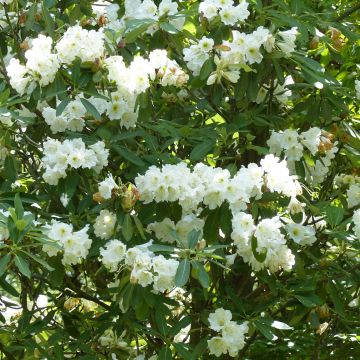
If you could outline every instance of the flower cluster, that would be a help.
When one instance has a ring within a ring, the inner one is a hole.
[[[201,203],[213,210],[227,200],[233,212],[244,210],[252,197],[258,199],[262,197],[262,189],[265,184],[269,191],[279,193],[289,197],[294,198],[302,192],[301,188],[295,177],[290,175],[285,161],[281,161],[272,155],[267,155],[261,162],[261,166],[251,163],[247,167],[243,167],[231,178],[229,171],[225,169],[209,167],[201,163],[196,165],[192,172],[184,162],[176,165],[164,165],[161,169],[154,166],[150,167],[144,175],[139,175],[135,180],[136,186],[140,192],[142,201],[146,203],[153,201],[159,202],[166,201],[179,201],[184,213],[195,211]]]
[[[234,25],[239,22],[242,22],[247,19],[250,14],[248,10],[248,5],[249,5],[246,1],[242,1],[237,5],[234,4],[234,1],[230,0],[225,0],[221,1],[215,0],[205,0],[200,3],[199,8],[199,12],[210,21],[214,19],[218,16],[220,16],[222,22],[226,25]]]
[[[92,243],[92,241],[87,234],[89,227],[88,225],[78,231],[74,231],[71,224],[62,223],[54,220],[48,225],[47,234],[48,238],[55,242],[43,245],[43,251],[47,253],[50,256],[55,256],[59,251],[64,250],[62,262],[65,265],[74,265],[80,263],[82,259],[86,258]]]
[[[272,218],[262,219],[256,226],[251,215],[243,212],[240,212],[233,216],[232,223],[232,227],[233,231],[231,237],[237,247],[237,253],[243,258],[244,262],[249,263],[256,272],[264,268],[268,268],[272,272],[276,272],[281,268],[285,270],[290,270],[295,263],[295,258],[291,251],[287,246],[285,237],[280,230],[282,225],[278,217]],[[264,261],[258,261],[254,254],[254,249],[260,256],[264,256]]]
[[[11,86],[20,94],[24,94],[26,88],[30,83],[35,84],[34,82],[38,82],[41,86],[45,86],[51,83],[54,79],[60,65],[57,55],[52,52],[52,39],[43,35],[39,35],[36,39],[32,40],[31,47],[25,53],[26,62],[25,66],[20,64],[19,60],[13,57],[6,68],[7,73],[10,79]]]
[[[94,169],[97,173],[105,166],[108,164],[108,159],[109,151],[105,147],[104,143],[100,141],[86,148],[84,142],[79,138],[71,140],[67,139],[62,142],[54,139],[48,139],[44,144],[44,151],[45,155],[42,159],[42,164],[45,169],[45,173],[43,175],[44,181],[51,185],[57,185],[59,180],[66,177],[66,170],[70,167],[76,169],[81,168]]]
[[[193,44],[188,48],[184,48],[183,52],[184,56],[184,60],[187,62],[187,67],[194,73],[192,74],[196,76],[200,74],[200,71],[204,63],[210,56],[210,52],[212,51],[214,44],[214,40],[210,38],[206,38],[204,35],[197,44]]]
[[[180,67],[175,60],[171,60],[167,55],[166,50],[157,49],[149,52],[149,62],[157,72],[157,78],[160,79],[160,84],[163,86],[172,86],[181,87],[188,82],[189,77]]]
[[[208,319],[211,329],[219,333],[218,335],[208,340],[208,346],[211,354],[215,355],[217,357],[228,353],[232,357],[236,357],[245,344],[245,335],[248,331],[248,324],[245,322],[240,325],[232,320],[232,315],[231,311],[219,308],[210,314]]]
[[[161,222],[155,222],[148,225],[147,230],[155,233],[156,238],[162,241],[170,244],[175,243],[176,240],[175,235],[184,247],[188,246],[187,245],[187,241],[189,233],[193,230],[200,231],[200,235],[199,238],[201,238],[204,225],[204,220],[197,217],[193,214],[190,214],[185,216],[175,224],[175,222],[168,218],[164,218]]]
[[[313,127],[308,130],[299,134],[296,130],[291,129],[287,129],[283,132],[273,132],[267,142],[270,152],[278,156],[280,156],[283,152],[288,162],[288,165],[294,174],[294,161],[298,161],[304,157],[304,147],[314,156],[317,155],[321,157],[315,161],[313,165],[309,164],[306,167],[306,178],[309,183],[315,186],[323,182],[331,164],[331,162],[338,150],[336,142],[332,143],[331,136],[327,133],[316,127]]]
[[[174,281],[176,272],[179,264],[177,260],[173,259],[167,259],[162,255],[156,256],[149,248],[151,242],[133,247],[126,250],[126,246],[119,240],[112,240],[107,243],[105,247],[100,249],[101,259],[103,263],[109,270],[113,272],[117,270],[122,262],[131,269],[130,281],[133,283],[137,283],[143,287],[153,284],[154,291],[159,292],[163,292],[174,287]]]
[[[103,56],[104,50],[104,35],[102,31],[90,30],[83,29],[80,25],[76,25],[67,29],[62,38],[55,46],[59,58],[62,63],[70,65],[77,57],[83,62],[93,62]]]
[[[102,209],[100,213],[95,220],[94,229],[94,234],[98,237],[105,240],[111,238],[115,231],[116,219],[116,214],[113,213],[106,209]]]
[[[296,130],[287,129],[283,132],[277,132],[273,131],[267,143],[269,147],[271,153],[275,154],[276,156],[280,156],[284,152],[285,157],[289,161],[296,161],[300,160],[303,156],[304,146],[309,150],[312,155],[316,155],[318,151],[321,140],[321,129],[314,127],[306,131],[299,134]]]
[[[78,94],[75,99],[69,102],[61,114],[59,115],[56,114],[56,109],[47,106],[42,108],[42,114],[46,123],[50,126],[51,131],[54,133],[63,132],[67,130],[73,131],[77,131],[81,132],[85,124],[84,117],[86,115],[87,111],[82,102],[81,101],[82,96]],[[101,114],[106,111],[107,103],[105,100],[99,98],[91,97],[92,98],[85,99],[92,104],[97,110]]]
[[[352,220],[355,226],[354,227],[354,232],[358,240],[360,240],[360,209],[359,209],[355,211],[353,215]]]
[[[178,5],[175,1],[167,0],[162,0],[158,6],[151,0],[125,0],[125,11],[124,18],[126,21],[136,19],[152,19],[156,21],[161,17],[168,16],[172,16],[178,13]],[[185,17],[178,17],[169,19],[169,23],[174,26],[177,30],[181,30],[185,22]],[[159,29],[159,25],[155,23],[146,31],[151,34]]]

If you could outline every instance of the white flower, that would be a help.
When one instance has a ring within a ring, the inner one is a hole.
[[[121,262],[125,259],[126,251],[126,245],[119,240],[115,239],[106,243],[105,248],[100,248],[100,254],[102,258],[101,260],[103,263],[105,267],[106,267],[112,272],[116,271],[120,263]]]
[[[94,228],[94,232],[96,236],[102,239],[108,239],[114,234],[116,221],[116,215],[105,208],[104,210],[101,210],[99,215],[98,216],[95,221]]]
[[[232,315],[230,311],[222,308],[219,308],[215,310],[215,312],[210,314],[208,319],[210,324],[210,328],[215,331],[219,331],[231,321],[232,317]]]
[[[208,345],[210,353],[211,354],[216,355],[214,356],[219,357],[223,354],[226,354],[227,352],[227,346],[226,342],[222,337],[218,336],[214,337],[213,337],[209,340],[208,341]]]
[[[355,207],[356,206],[360,204],[360,184],[352,184],[347,191],[348,203],[349,208]]]
[[[112,194],[112,191],[119,188],[117,184],[115,182],[111,174],[106,178],[106,179],[99,183],[99,191],[101,195],[104,199],[110,199]]]

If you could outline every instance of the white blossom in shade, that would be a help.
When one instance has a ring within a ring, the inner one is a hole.
[[[360,208],[353,213],[352,221],[354,224],[354,232],[358,240],[360,240]]]
[[[304,211],[305,203],[301,203],[300,201],[295,198],[297,197],[292,196],[289,203],[288,207],[290,214],[294,214],[299,213]]]
[[[105,247],[101,248],[100,249],[101,260],[105,267],[109,269],[109,271],[113,272],[117,270],[119,266],[120,263],[125,259],[126,251],[126,245],[122,242],[119,240],[115,239],[106,243]]]
[[[352,184],[347,191],[348,205],[349,208],[351,208],[359,205],[360,203],[360,184]]]
[[[217,357],[219,357],[223,354],[226,354],[227,352],[227,344],[224,338],[220,336],[216,336],[214,337],[213,337],[209,340],[208,341],[209,352]]]
[[[115,181],[114,180],[111,174],[106,178],[106,179],[99,183],[99,191],[101,195],[104,199],[110,199],[112,194],[112,191],[119,188]]]
[[[219,333],[218,335],[213,337],[208,341],[209,352],[217,357],[228,353],[232,357],[236,357],[245,344],[245,335],[248,331],[248,326],[246,322],[239,324],[232,320],[232,315],[230,311],[219,307],[215,312],[210,314],[208,319],[211,329]]]
[[[187,63],[188,68],[192,71],[195,76],[199,75],[201,68],[204,63],[209,57],[210,52],[213,48],[214,44],[214,40],[210,38],[204,36],[199,40],[198,44],[194,44],[187,48],[183,48],[184,59]]]
[[[87,30],[78,25],[76,25],[68,28],[59,42],[55,46],[56,49],[61,62],[70,65],[77,57],[83,62],[93,62],[103,56],[104,50],[104,35],[101,29],[99,31],[93,30]]]
[[[277,42],[277,45],[280,49],[285,55],[286,57],[290,57],[291,55],[295,50],[296,44],[295,45],[296,37],[299,33],[296,27],[294,27],[289,30],[284,31],[280,31],[279,34],[283,41],[284,42]]]
[[[19,60],[15,58],[12,58],[6,68],[7,73],[9,77],[11,86],[22,96],[25,92],[27,86],[31,80],[30,76],[26,76],[28,75],[28,71],[25,66],[20,64]]]
[[[214,312],[210,314],[208,319],[210,326],[211,329],[215,331],[221,331],[225,325],[226,326],[231,321],[232,317],[231,311],[223,309],[224,308],[218,308]]]
[[[225,341],[229,355],[232,357],[237,357],[238,353],[245,345],[245,335],[248,331],[247,322],[240,325],[233,321],[231,321],[223,327],[222,332],[222,337]]]
[[[111,238],[115,231],[116,219],[116,215],[108,210],[104,209],[99,212],[100,213],[95,220],[94,228],[94,232],[96,236],[100,238],[105,240]]]
[[[69,198],[67,194],[65,193],[64,193],[60,196],[60,200],[63,206],[66,207],[67,207],[67,206],[69,202]]]
[[[314,155],[318,152],[318,148],[320,144],[321,131],[322,130],[316,127],[313,127],[306,131],[301,133],[300,136],[301,141],[304,146],[307,147],[311,154]]]
[[[315,229],[313,226],[309,225],[303,225],[295,223],[291,223],[286,226],[286,228],[291,239],[295,242],[300,245],[310,245],[316,242]]]
[[[355,89],[356,97],[359,101],[360,99],[360,80],[355,80]]]
[[[153,281],[154,281],[153,289],[157,292],[163,292],[169,290],[175,286],[175,277],[179,263],[176,259],[167,259],[160,255],[152,258],[152,263],[154,275]]]

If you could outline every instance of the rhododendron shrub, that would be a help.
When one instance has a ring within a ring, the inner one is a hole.
[[[339,359],[360,358],[359,290],[360,286],[360,70],[359,6],[356,1],[266,0],[216,0],[194,1],[157,0],[95,1],[53,1],[0,0],[0,358],[9,359],[231,359]]]

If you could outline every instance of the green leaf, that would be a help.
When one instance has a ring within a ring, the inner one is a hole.
[[[31,277],[31,273],[29,267],[29,266],[26,260],[20,256],[21,255],[16,254],[14,260],[15,264],[18,269],[22,274],[30,279]]]
[[[252,251],[254,256],[257,261],[261,262],[261,263],[265,261],[267,254],[267,250],[266,250],[260,253],[257,250],[257,246],[258,246],[256,237],[254,236],[253,235],[251,242]]]
[[[24,214],[24,210],[21,199],[19,193],[16,193],[14,199],[14,201],[15,211],[18,218],[22,218]]]
[[[313,294],[306,294],[302,295],[295,295],[295,298],[299,300],[304,306],[311,308],[322,304],[322,300],[317,295]]]
[[[194,360],[194,358],[191,351],[190,350],[186,348],[186,345],[182,343],[174,342],[173,344],[177,352],[181,357],[182,359],[187,360]]]
[[[278,81],[281,85],[283,85],[285,81],[285,80],[282,69],[277,59],[272,59],[273,64],[275,69]]]
[[[340,224],[344,216],[345,211],[343,210],[345,209],[338,207],[334,206],[330,206],[326,208],[326,210],[327,220],[330,225],[334,227]]]
[[[28,11],[26,15],[25,30],[28,31],[33,28],[33,27],[35,20],[35,16],[37,9],[37,4],[38,3],[34,2]],[[3,55],[5,55],[4,53]]]
[[[61,103],[57,106],[56,111],[56,116],[60,116],[65,109],[68,104],[70,103],[71,99],[67,97],[65,99],[61,101]]]
[[[158,308],[155,312],[155,319],[157,326],[157,328],[162,335],[166,336],[168,332],[168,328],[165,316],[165,314],[161,308]]]
[[[175,34],[179,32],[177,28],[173,25],[170,23],[164,22],[160,22],[159,25],[161,29],[171,34]]]
[[[272,341],[276,339],[276,337],[272,330],[271,326],[259,320],[255,320],[254,323],[256,327],[260,332],[263,335],[269,340]]]
[[[50,271],[52,271],[55,269],[52,267],[45,261],[39,257],[28,252],[24,252],[25,254],[37,262],[45,268]]]
[[[175,247],[174,246],[158,244],[154,244],[149,246],[149,250],[151,250],[153,252],[166,252],[173,253],[175,249]]]
[[[73,172],[66,177],[65,185],[65,189],[67,196],[68,194],[69,199],[71,199],[75,192],[80,180],[80,177],[78,173],[77,172]]]
[[[140,167],[144,167],[145,165],[145,163],[135,154],[129,150],[121,146],[115,145],[111,146],[125,159],[134,164]]]
[[[194,147],[190,154],[190,159],[193,161],[195,161],[203,159],[213,148],[215,143],[214,140],[206,140],[202,142]]]
[[[169,346],[164,346],[160,351],[158,356],[158,360],[172,360],[172,354],[171,350]]]
[[[202,66],[199,76],[201,80],[205,80],[208,79],[209,75],[210,75],[214,68],[213,66],[213,62],[211,58],[210,58],[206,60]]]
[[[189,249],[194,249],[197,244],[201,234],[201,231],[199,230],[193,229],[188,233],[187,240]]]
[[[5,158],[4,167],[6,179],[12,183],[17,180],[17,169],[15,157],[13,155],[9,155]]]
[[[8,252],[5,256],[1,257],[0,262],[0,278],[3,275],[6,270],[8,264],[10,260],[11,256]]]
[[[204,267],[202,263],[196,261],[192,261],[192,265],[195,270],[196,277],[203,288],[207,289],[209,286],[209,276]]]
[[[188,281],[190,273],[190,263],[188,259],[183,259],[180,263],[177,270],[175,277],[175,285],[179,287],[181,287],[185,285]]]
[[[155,23],[155,20],[151,19],[135,19],[127,22],[127,28],[125,32],[125,38],[128,43],[134,42],[138,36],[147,30],[149,26]]]
[[[143,226],[138,217],[134,214],[133,216],[132,214],[132,217],[134,221],[136,227],[138,231],[138,232],[143,240],[145,240],[146,239]]]
[[[101,120],[101,116],[97,109],[95,108],[93,104],[90,103],[87,99],[83,98],[80,99],[82,103],[86,109],[88,113],[92,115],[96,120]]]
[[[128,213],[126,213],[124,217],[124,220],[122,226],[122,233],[124,237],[125,241],[129,241],[132,239],[133,233],[133,227],[131,215]]]
[[[345,317],[345,305],[342,299],[341,293],[339,291],[330,279],[326,285],[326,289],[331,299],[334,304],[336,312],[340,315],[344,317]]]
[[[44,20],[46,30],[51,37],[54,37],[54,29],[55,25],[53,20],[47,8],[43,2],[42,7],[42,16]]]

